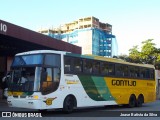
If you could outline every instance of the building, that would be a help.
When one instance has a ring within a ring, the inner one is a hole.
[[[67,42],[56,40],[58,39],[52,38],[50,37],[30,30],[13,24],[0,20],[0,87],[2,87],[2,77],[10,70],[10,66],[12,62],[13,58],[16,53],[34,50],[51,50],[68,51],[74,53],[81,54],[81,47],[67,43]]]
[[[117,45],[116,38],[113,34],[112,36],[112,25],[105,23],[100,22],[99,19],[92,16],[92,17],[81,18],[77,20],[70,23],[64,24],[57,28],[48,29],[44,30],[40,30],[39,32],[52,37],[58,39],[68,42],[72,44],[77,45],[82,47],[82,54],[91,54],[109,57],[111,57],[115,55],[117,55]]]

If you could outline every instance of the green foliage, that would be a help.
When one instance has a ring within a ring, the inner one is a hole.
[[[133,46],[133,48],[129,49],[129,55],[130,61],[128,62],[141,63],[141,59],[140,52],[138,50],[138,46]]]
[[[122,59],[128,62],[139,63],[149,64],[153,64],[159,66],[160,66],[160,47],[159,49],[154,46],[157,44],[153,43],[153,39],[150,39],[146,40],[142,42],[142,47],[140,52],[139,49],[137,45],[135,46],[132,47],[134,48],[129,49],[129,56],[125,55],[118,56],[119,59]]]
[[[157,55],[156,53],[157,49],[155,46],[155,43],[151,42],[153,41],[153,39],[149,39],[147,40],[142,42],[142,44],[141,55],[140,55],[142,59],[142,62],[148,64],[154,64],[156,59]]]
[[[159,55],[157,57],[157,61],[155,61],[160,63],[160,52]]]

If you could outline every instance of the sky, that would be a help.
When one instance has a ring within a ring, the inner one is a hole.
[[[101,22],[108,23],[112,25],[112,34],[116,36],[116,38],[118,45],[118,55],[124,54],[128,54],[130,49],[137,44],[141,49],[141,42],[150,39],[155,39],[153,41],[156,45],[156,47],[160,48],[160,6],[160,0],[0,0],[0,19],[17,25],[32,30],[37,31],[42,28],[46,28],[57,27],[61,24],[71,22],[80,18],[91,16],[98,18]]]

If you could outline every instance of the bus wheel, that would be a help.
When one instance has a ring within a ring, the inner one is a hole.
[[[65,113],[69,113],[73,112],[74,108],[74,97],[70,96],[67,96],[64,101],[63,106],[63,110]]]
[[[132,94],[129,99],[129,104],[127,105],[131,108],[135,107],[136,103],[136,98],[134,94]]]
[[[144,102],[144,98],[142,94],[141,93],[138,97],[136,104],[137,107],[141,107]]]

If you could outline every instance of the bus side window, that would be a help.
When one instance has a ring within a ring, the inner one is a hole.
[[[100,66],[101,70],[101,74],[104,75],[108,75],[109,73],[109,67],[107,62],[101,62],[101,68]]]
[[[71,57],[64,57],[64,72],[71,72],[71,69],[72,61]]]
[[[109,75],[115,75],[115,65],[113,63],[109,63],[109,67],[108,65],[109,69]]]
[[[149,79],[150,77],[150,70],[149,69],[145,69],[145,76],[146,74],[145,78]]]
[[[64,71],[66,72],[70,72],[71,70],[71,65],[65,65],[65,67]]]
[[[154,69],[150,69],[150,78],[153,79],[154,79],[155,75],[154,77]]]
[[[122,76],[122,69],[121,65],[117,64],[116,65],[116,76]]]
[[[140,71],[139,67],[135,67],[135,75],[136,77],[140,77]]]
[[[91,71],[95,74],[99,74],[100,70],[100,62],[96,61],[94,61],[93,64],[93,71]]]
[[[123,74],[124,72],[123,76],[127,77],[128,75],[128,66],[124,65],[123,68]]]
[[[143,68],[141,68],[140,75],[141,78],[145,78],[145,69]]]
[[[43,81],[42,84],[42,94],[45,95],[50,93],[56,90],[57,89],[59,84],[56,84],[55,80],[56,82],[56,80],[59,81],[59,77],[56,75],[60,75],[57,73],[59,73],[58,69],[56,72],[56,69],[54,73],[53,70],[54,72],[53,68],[48,68],[46,69],[47,75],[46,81]]]
[[[79,58],[74,58],[73,64],[74,62],[73,67],[74,71],[73,69],[74,72],[79,72],[77,73],[82,72],[82,60]]]
[[[134,66],[129,66],[129,77],[136,77],[136,71]]]
[[[92,73],[92,62],[93,61],[84,59],[83,64],[84,62],[83,66],[84,64],[83,68],[83,72],[86,73]]]

